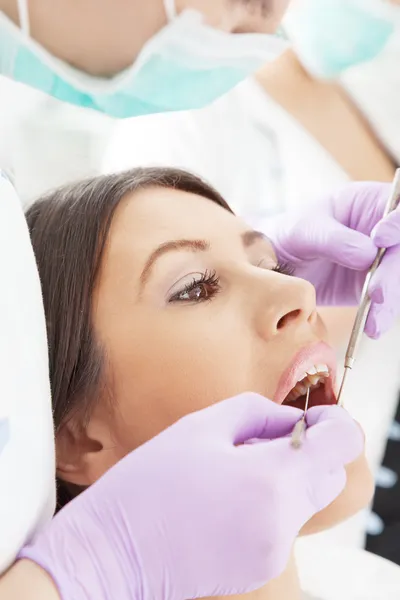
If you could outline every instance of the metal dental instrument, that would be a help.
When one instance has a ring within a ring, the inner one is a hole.
[[[338,406],[343,406],[342,394],[347,374],[353,367],[355,362],[356,356],[363,333],[371,305],[371,301],[368,294],[368,290],[371,279],[379,266],[386,251],[386,248],[380,248],[374,261],[367,274],[363,288],[359,308],[357,312],[345,357],[344,368],[344,372],[339,391],[337,402]],[[396,209],[400,200],[400,168],[398,168],[395,174],[390,195],[387,202],[384,213],[382,218],[386,217],[389,213]]]
[[[299,449],[302,444],[302,438],[306,428],[306,423],[305,421],[309,403],[310,387],[308,387],[306,395],[306,399],[304,411],[302,418],[297,422],[293,430],[291,438],[291,444],[294,449]]]

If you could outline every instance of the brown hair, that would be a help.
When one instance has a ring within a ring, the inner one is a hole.
[[[86,417],[92,403],[101,391],[104,356],[94,336],[91,319],[91,303],[94,289],[113,216],[121,200],[128,194],[141,189],[155,187],[170,188],[196,194],[212,201],[232,212],[220,194],[196,176],[177,169],[155,168],[139,168],[116,174],[100,176],[62,187],[37,200],[27,211],[26,216],[41,281],[46,319],[49,353],[49,363],[53,410],[56,432],[67,418],[77,409]]]

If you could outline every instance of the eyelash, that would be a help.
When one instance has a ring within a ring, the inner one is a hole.
[[[217,276],[216,271],[210,271],[206,270],[200,277],[194,277],[192,281],[185,285],[183,289],[176,293],[169,299],[168,303],[175,303],[179,302],[184,303],[197,303],[211,300],[221,291],[220,278]],[[293,275],[294,269],[290,265],[278,263],[272,270],[272,271],[280,274],[289,276]],[[209,288],[205,297],[201,298],[199,296],[195,299],[184,299],[180,298],[185,294],[188,294],[197,288]]]
[[[294,266],[293,266],[288,263],[277,263],[277,265],[271,270],[274,272],[284,275],[289,276],[293,276],[294,274]]]
[[[192,281],[185,285],[183,289],[173,295],[169,300],[170,303],[177,302],[194,303],[203,302],[207,300],[211,300],[220,290],[220,280],[215,271],[210,271],[206,270],[200,277],[194,277]],[[183,294],[188,294],[197,288],[202,286],[209,286],[211,289],[204,298],[199,298],[192,300],[185,300],[180,298]]]

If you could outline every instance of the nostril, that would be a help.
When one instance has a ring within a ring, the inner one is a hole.
[[[282,317],[279,320],[277,324],[277,330],[281,329],[286,326],[292,321],[297,319],[300,315],[301,311],[300,309],[296,309],[286,314]]]

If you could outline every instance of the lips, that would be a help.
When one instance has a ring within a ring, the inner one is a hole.
[[[298,382],[302,380],[307,372],[315,366],[313,365],[323,364],[327,365],[329,372],[329,378],[327,378],[325,387],[334,401],[334,396],[333,392],[336,376],[336,355],[332,348],[323,342],[320,342],[303,348],[297,353],[289,366],[282,375],[279,381],[273,400],[278,404],[282,404],[288,395]]]

